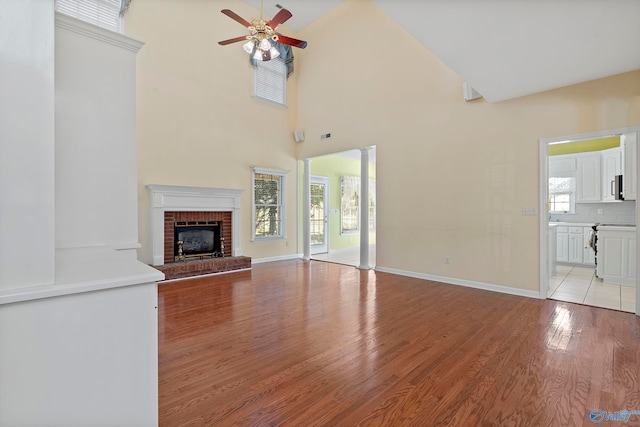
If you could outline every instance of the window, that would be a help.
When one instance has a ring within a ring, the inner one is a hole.
[[[359,233],[360,229],[360,177],[341,176],[341,234]],[[374,232],[376,223],[375,214],[376,197],[375,190],[375,180],[369,180],[369,199],[368,203],[369,209],[369,230]]]
[[[254,68],[254,95],[255,97],[286,108],[286,91],[287,67],[284,61],[279,57],[268,61],[256,61],[256,65]]]
[[[84,21],[112,31],[121,32],[121,21],[120,17],[121,5],[121,0],[56,0],[55,7],[57,11]],[[128,4],[128,1],[124,0],[124,4]]]
[[[356,233],[359,231],[359,207],[360,177],[355,177],[343,176],[341,179],[341,234]]]
[[[576,177],[549,177],[549,188],[548,211],[551,213],[575,213],[575,199]]]
[[[253,168],[253,216],[254,220],[252,240],[266,240],[281,239],[285,238],[285,177],[287,172],[273,169]]]

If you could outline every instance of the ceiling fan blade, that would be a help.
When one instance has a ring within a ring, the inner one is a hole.
[[[251,23],[250,23],[235,13],[228,9],[224,9],[220,11],[227,16],[231,18],[247,28],[251,26]]]
[[[218,42],[218,44],[222,45],[226,45],[243,41],[245,41],[247,40],[247,36],[240,36],[238,37],[221,41]]]
[[[285,22],[290,18],[292,17],[292,13],[286,9],[282,9],[266,24],[273,29],[274,29],[279,25]]]
[[[307,46],[307,42],[293,38],[278,34],[274,37],[274,40],[280,43],[284,44],[289,45],[303,49]]]

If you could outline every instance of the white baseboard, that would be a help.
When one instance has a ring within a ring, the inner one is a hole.
[[[426,280],[429,280],[454,285],[497,292],[507,294],[538,299],[543,299],[540,295],[539,291],[533,291],[514,288],[505,286],[486,283],[433,275],[383,267],[376,267],[375,270],[377,271]]]
[[[269,257],[256,259],[252,258],[252,265],[254,264],[258,264],[268,262],[287,260],[297,259],[301,259],[303,256],[303,254],[291,254],[289,255],[277,256],[273,257]]]

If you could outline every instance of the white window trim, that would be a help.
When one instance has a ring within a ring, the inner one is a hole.
[[[258,167],[252,167],[252,184],[251,188],[252,198],[252,213],[251,218],[252,242],[258,242],[281,241],[287,239],[286,229],[286,177],[289,172],[283,170]],[[280,196],[281,204],[281,234],[278,236],[256,236],[256,221],[255,180],[255,174],[261,174],[276,175],[281,177]]]
[[[282,108],[286,109],[287,105],[286,101],[287,97],[286,82],[287,84],[287,65],[279,58],[275,58],[269,61],[257,61],[253,71],[253,98],[261,102],[263,102]],[[260,89],[258,78],[259,69],[261,66],[265,66],[269,63],[281,63],[283,72],[282,76],[282,89],[283,91],[282,96],[283,102],[281,103],[269,97],[260,95],[265,91]]]

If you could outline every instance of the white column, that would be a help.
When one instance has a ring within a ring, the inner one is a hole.
[[[0,290],[53,284],[55,280],[54,191],[55,174],[54,129],[54,1],[32,1],[2,1],[0,19],[0,192],[2,199],[0,206]]]
[[[311,176],[310,167],[311,159],[307,157],[304,161],[303,197],[303,260],[311,260],[311,254],[310,223],[310,205],[311,201],[310,188],[310,174]]]
[[[369,252],[369,176],[369,153],[370,147],[361,148],[361,169],[360,214],[360,262],[359,269],[370,269]]]

